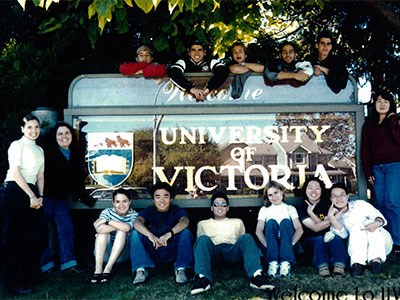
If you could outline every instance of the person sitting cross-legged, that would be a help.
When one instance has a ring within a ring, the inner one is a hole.
[[[174,194],[173,189],[167,182],[157,182],[151,189],[151,194],[154,204],[142,210],[139,215],[134,224],[135,231],[131,234],[131,253],[132,273],[136,273],[133,281],[133,285],[144,284],[148,277],[148,269],[152,269],[157,265],[166,265],[170,263],[174,263],[175,278],[175,282],[179,284],[184,284],[188,282],[186,273],[186,269],[192,268],[193,262],[193,236],[188,228],[189,220],[186,211],[178,206],[171,204]]]
[[[274,286],[262,272],[262,267],[258,248],[252,236],[245,232],[245,228],[242,220],[235,218],[227,218],[226,216],[229,210],[229,200],[226,194],[218,192],[211,197],[211,210],[214,214],[214,218],[200,221],[197,226],[197,240],[194,247],[195,269],[196,274],[191,293],[193,295],[209,290],[212,283],[212,264],[222,261],[229,263],[238,263],[243,261],[246,272],[250,280],[250,286],[257,289],[268,290],[274,289]]]

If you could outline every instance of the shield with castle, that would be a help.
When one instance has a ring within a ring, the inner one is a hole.
[[[97,132],[95,133],[88,133],[88,167],[91,177],[99,184],[108,187],[113,187],[122,184],[130,175],[133,169],[134,161],[134,138],[132,132],[105,132],[101,133]]]

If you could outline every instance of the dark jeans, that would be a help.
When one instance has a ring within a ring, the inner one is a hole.
[[[324,242],[324,235],[309,237],[304,240],[304,247],[306,252],[310,251],[313,256],[313,263],[316,268],[319,268],[324,265],[329,266],[330,263],[334,264],[340,264],[346,266],[349,258],[347,250],[346,241],[339,237],[335,235],[334,239],[327,243]]]
[[[4,260],[4,284],[9,291],[29,284],[33,282],[40,271],[40,265],[41,257],[47,242],[47,226],[43,208],[37,209],[30,208],[30,200],[26,193],[14,182],[6,182],[3,184],[4,192],[2,218],[3,220],[2,229],[2,241]],[[37,193],[36,186],[30,185],[30,188]]]
[[[183,268],[193,268],[193,236],[188,229],[185,229],[168,240],[167,246],[156,249],[153,246],[151,241],[145,236],[135,230],[130,234],[130,245],[131,249],[130,251],[132,267],[132,272],[135,272],[139,268],[154,268],[156,264],[163,265],[174,262],[174,269]]]
[[[60,269],[63,270],[68,269],[77,265],[76,258],[74,252],[74,228],[67,201],[60,201],[46,197],[45,198],[43,207],[48,224],[49,225],[54,223],[56,232],[56,236],[55,237],[58,243],[58,247],[60,264]],[[55,267],[54,254],[49,244],[48,245],[42,257],[41,266],[42,271],[45,272]]]
[[[212,265],[222,261],[234,264],[243,263],[248,277],[251,278],[254,273],[258,270],[262,270],[262,266],[260,260],[260,254],[257,246],[254,240],[250,234],[244,234],[237,240],[235,244],[226,244],[226,243],[215,245],[209,237],[204,235],[199,237],[196,242],[194,247],[195,263],[195,273],[203,275],[212,282]]]

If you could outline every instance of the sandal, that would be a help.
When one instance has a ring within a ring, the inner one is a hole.
[[[111,281],[111,273],[103,273],[102,276],[101,281],[99,282],[104,283],[109,283],[107,282]]]
[[[95,274],[97,273],[93,274],[92,279],[91,277],[90,283],[95,284],[100,283],[102,280],[103,274]]]

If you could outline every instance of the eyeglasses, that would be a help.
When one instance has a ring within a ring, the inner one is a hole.
[[[341,194],[343,195],[333,195],[332,194],[331,199],[336,199],[343,198],[348,195],[344,194]]]
[[[213,205],[215,207],[227,207],[228,206],[226,202],[214,202]]]

